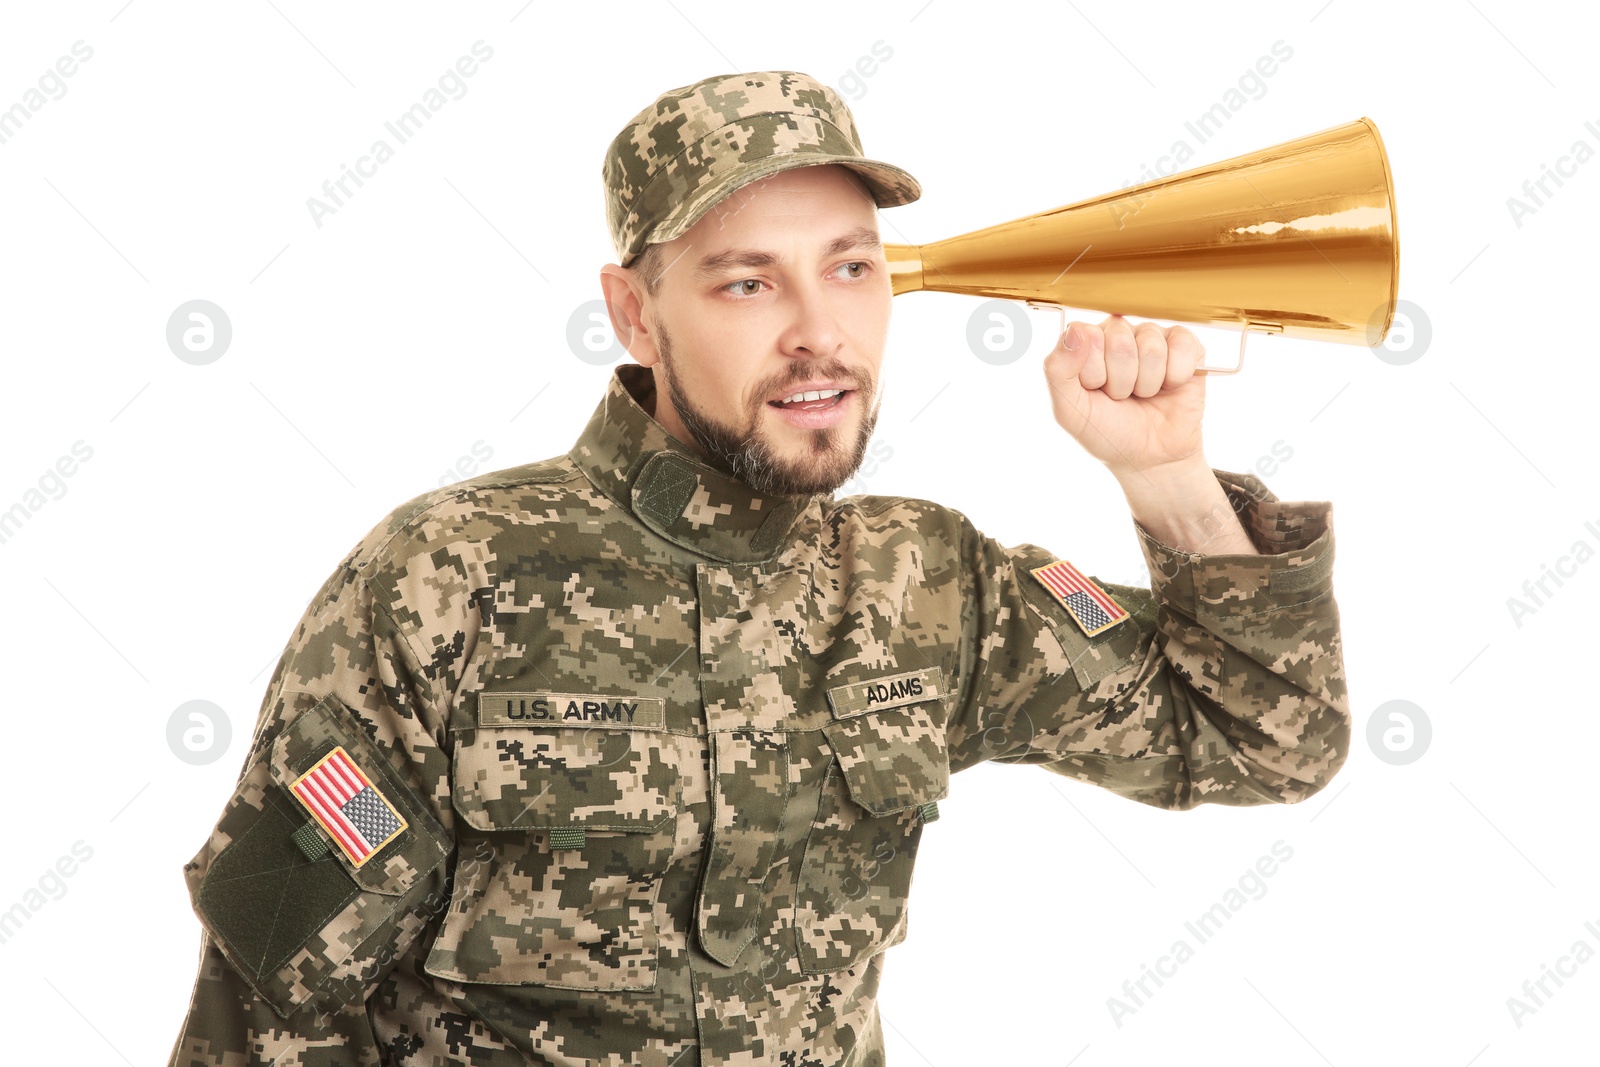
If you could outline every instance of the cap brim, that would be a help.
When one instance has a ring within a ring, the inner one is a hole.
[[[783,171],[816,165],[835,164],[845,166],[860,176],[872,191],[875,203],[879,208],[903,205],[917,200],[921,194],[921,184],[905,170],[887,163],[851,155],[800,152],[768,157],[757,161],[696,192],[694,197],[675,208],[650,231],[644,244],[664,243],[682,235],[728,195],[750,183]]]

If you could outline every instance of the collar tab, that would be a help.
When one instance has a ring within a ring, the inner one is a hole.
[[[596,487],[662,537],[686,549],[723,562],[760,562],[770,559],[800,535],[807,516],[815,511],[820,522],[819,501],[830,495],[762,496],[741,480],[712,467],[661,428],[640,404],[654,392],[652,372],[633,363],[615,368],[606,393],[570,454]]]
[[[632,485],[633,510],[642,518],[650,520],[653,527],[669,528],[679,520],[688,506],[699,483],[695,470],[668,451],[652,453],[640,470]]]

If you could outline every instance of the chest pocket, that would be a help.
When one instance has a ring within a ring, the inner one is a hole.
[[[801,969],[808,974],[846,969],[905,939],[906,907],[916,852],[924,824],[937,817],[937,801],[948,795],[949,767],[944,741],[943,676],[937,667],[830,687],[829,698],[834,720],[822,729],[834,756],[825,775],[817,816],[808,837],[798,879],[794,920]]]
[[[430,974],[460,982],[602,990],[654,988],[660,940],[653,911],[672,852],[680,794],[673,737],[664,731],[662,700],[542,693],[481,695],[475,724],[459,731],[453,757],[452,802],[463,823],[450,905],[424,967]]]

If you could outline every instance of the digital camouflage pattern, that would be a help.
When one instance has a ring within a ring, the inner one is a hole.
[[[915,856],[955,773],[989,759],[1034,765],[1164,809],[1300,801],[1323,787],[1345,760],[1351,732],[1331,571],[1334,545],[1327,503],[1281,503],[1253,476],[1217,472],[1263,556],[1199,556],[1167,548],[1134,524],[1153,578],[1151,589],[1102,583],[1131,618],[1089,639],[1028,571],[1056,558],[1038,545],[1000,546],[955,511],[925,500],[885,496],[765,498],[699,460],[648,416],[650,372],[622,365],[570,454],[464,481],[403,504],[353,548],[312,601],[273,675],[237,791],[186,872],[204,929],[199,976],[171,1064],[217,1067],[353,1064],[882,1065],[877,998],[886,949],[904,940]],[[291,797],[287,786],[338,743],[410,825],[357,869]]]
[[[681,235],[721,199],[747,183],[793,167],[832,163],[844,164],[866,181],[879,208],[916,201],[922,191],[916,179],[900,168],[863,157],[863,147],[849,108],[833,89],[800,72],[772,71],[713,76],[663,93],[629,122],[610,144],[603,165],[607,217],[619,265],[627,267],[648,243],[664,243]]]

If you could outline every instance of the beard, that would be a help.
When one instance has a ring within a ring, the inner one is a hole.
[[[878,416],[881,399],[874,378],[859,376],[838,360],[791,364],[788,370],[752,391],[755,398],[742,429],[716,420],[692,403],[675,372],[670,337],[659,320],[655,322],[666,393],[684,426],[711,461],[763,496],[781,496],[831,493],[852,478],[861,465]],[[844,425],[803,431],[803,454],[791,459],[781,457],[760,427],[766,398],[788,386],[820,378],[847,382],[857,396],[872,398],[852,438]]]

